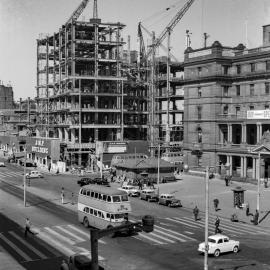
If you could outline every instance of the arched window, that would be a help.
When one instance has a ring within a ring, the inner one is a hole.
[[[201,127],[198,127],[197,131],[198,135],[198,143],[202,143],[202,131]]]

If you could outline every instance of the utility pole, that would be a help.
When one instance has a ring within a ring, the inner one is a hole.
[[[158,198],[159,196],[159,190],[160,176],[160,143],[158,146],[158,168],[157,183],[157,188],[158,186],[157,192]]]
[[[259,213],[260,207],[260,186],[261,170],[261,152],[258,152],[258,174],[257,189],[257,209]]]
[[[24,207],[26,207],[26,144],[25,142],[24,149],[24,176],[23,180],[24,184]]]
[[[204,270],[208,270],[208,232],[209,214],[209,168],[207,165],[206,169],[205,182],[205,244],[204,261]]]

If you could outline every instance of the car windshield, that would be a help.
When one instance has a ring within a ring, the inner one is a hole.
[[[208,238],[208,242],[212,243],[216,243],[217,242],[213,239],[211,238]]]

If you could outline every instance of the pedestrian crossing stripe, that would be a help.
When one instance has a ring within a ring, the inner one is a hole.
[[[42,251],[37,250],[34,246],[29,243],[24,239],[18,235],[13,231],[9,231],[9,235],[10,234],[14,237],[20,242],[26,246],[42,259],[47,259],[48,257],[41,252]]]

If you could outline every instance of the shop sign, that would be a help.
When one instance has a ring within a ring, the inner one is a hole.
[[[37,140],[36,139],[35,144],[36,145],[32,146],[32,152],[47,154],[49,153],[47,152],[49,152],[47,147],[45,147],[44,142],[44,140]]]
[[[247,111],[247,119],[270,119],[270,110],[250,110],[252,111]]]

